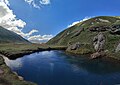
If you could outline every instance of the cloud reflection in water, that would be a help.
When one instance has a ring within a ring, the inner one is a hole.
[[[10,60],[6,57],[3,57],[5,61],[5,62],[7,65],[8,66],[12,68],[18,68],[22,67],[22,59],[21,58],[14,60]]]

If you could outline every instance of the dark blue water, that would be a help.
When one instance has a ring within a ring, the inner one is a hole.
[[[21,76],[23,76],[25,80],[34,82],[38,84],[39,85],[115,85],[120,84],[120,64],[109,62],[102,60],[89,60],[88,57],[82,56],[76,56],[65,54],[64,52],[60,51],[45,51],[43,52],[36,53],[29,55],[25,56],[21,58],[19,58],[15,60],[10,60],[6,58],[5,60],[7,64],[12,70],[16,72]]]

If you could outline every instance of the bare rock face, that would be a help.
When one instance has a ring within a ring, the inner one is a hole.
[[[93,41],[93,45],[96,52],[100,52],[100,51],[104,50],[105,40],[105,36],[101,33],[98,34],[98,35],[94,37]]]
[[[112,27],[110,31],[110,33],[116,35],[120,35],[120,25],[116,25],[112,26]]]
[[[71,38],[75,37],[81,34],[82,31],[84,31],[84,28],[79,28],[81,29],[77,31]]]
[[[120,50],[120,42],[115,50],[115,52],[119,52]]]
[[[110,27],[106,26],[97,26],[95,27],[90,27],[89,30],[93,32],[99,32],[106,31],[110,29]]]
[[[74,44],[68,46],[67,50],[75,50],[79,48],[80,48],[80,43],[78,42]]]
[[[93,45],[96,52],[92,54],[91,55],[91,59],[94,59],[99,58],[105,56],[104,48],[105,42],[105,35],[104,37],[103,33],[99,33],[98,35],[94,37],[93,41]]]
[[[110,31],[110,33],[116,35],[120,35],[120,29],[114,29]]]

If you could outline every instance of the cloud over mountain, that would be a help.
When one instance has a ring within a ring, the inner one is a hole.
[[[41,37],[35,38],[34,37],[33,33],[34,33],[38,32],[39,31],[34,29],[27,33],[24,33],[23,30],[26,24],[27,23],[22,20],[17,18],[15,14],[12,12],[14,11],[9,8],[10,5],[8,0],[0,0],[0,26],[4,27],[5,28],[18,34],[25,38],[30,40],[35,39],[36,40],[37,38],[40,42],[41,38]],[[46,39],[46,37],[42,37],[42,39],[43,40],[47,40],[50,38]],[[38,36],[42,36],[40,35],[35,35]],[[47,35],[42,35],[45,36]]]
[[[36,35],[29,37],[28,40],[34,42],[45,42],[51,39],[52,37],[53,39],[53,35],[42,35],[44,36],[39,35]]]
[[[83,19],[78,21],[76,21],[66,27],[71,27],[75,25],[76,24],[81,23],[79,22],[85,21],[91,18],[92,17],[88,17],[88,16]]]

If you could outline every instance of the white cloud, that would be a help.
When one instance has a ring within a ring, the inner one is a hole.
[[[36,39],[34,35],[33,37],[33,33],[35,33],[39,31],[34,29],[27,33],[22,32],[24,27],[26,24],[27,23],[20,19],[17,19],[15,14],[13,12],[9,7],[9,1],[7,0],[0,0],[0,26],[4,27],[4,28],[14,32],[18,34],[27,39],[34,39],[34,37],[36,41],[38,38],[38,41],[43,40],[41,41],[45,40],[46,41],[50,39],[50,36],[46,35],[40,36],[42,35],[36,35],[37,37]],[[32,0],[29,0],[29,2],[30,4]]]
[[[14,30],[14,29],[18,31],[16,32],[20,31],[21,31],[21,29],[27,24],[25,22],[20,19],[16,19],[16,15],[14,15],[12,10],[8,7],[7,3],[8,3],[10,2],[5,3],[4,0],[3,0],[1,1],[0,2],[0,26],[1,26],[9,30]],[[20,29],[19,30],[19,28],[20,28]]]
[[[81,22],[82,21],[76,21],[71,24],[66,27],[71,27]]]
[[[0,0],[0,2],[4,2],[6,5],[10,5],[8,0]]]
[[[84,19],[77,21],[76,21],[66,27],[71,27],[79,23],[87,20],[91,18],[92,17],[85,17]]]
[[[40,2],[41,4],[46,5],[50,4],[50,0],[40,0]]]
[[[25,34],[28,36],[29,36],[36,32],[40,32],[39,31],[34,29],[32,30],[28,33]]]
[[[34,0],[25,0],[25,2],[26,2],[30,5],[31,5],[36,8],[40,9],[40,6],[34,2],[36,1]]]
[[[26,2],[30,5],[31,5],[35,8],[36,8],[40,9],[42,5],[47,5],[51,3],[50,0],[23,0]]]
[[[29,37],[28,40],[34,42],[34,43],[39,42],[45,42],[51,39],[52,37],[53,39],[53,35],[42,35],[44,36],[39,35],[36,35]]]

